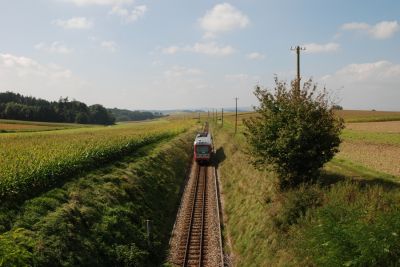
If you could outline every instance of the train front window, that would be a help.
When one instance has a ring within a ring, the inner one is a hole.
[[[196,146],[196,153],[199,154],[206,154],[210,151],[209,150],[208,146]]]

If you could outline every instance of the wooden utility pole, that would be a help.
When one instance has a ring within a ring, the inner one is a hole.
[[[224,110],[222,107],[221,116],[221,122],[223,128],[224,118]]]
[[[300,51],[303,51],[307,48],[303,47],[297,46],[295,48],[291,47],[292,52],[293,51],[296,51],[297,57],[297,80],[296,78],[297,85],[296,83],[298,92],[299,94],[300,90],[300,79],[301,81],[300,72]]]
[[[238,118],[237,109],[237,102],[239,98],[237,97],[235,97],[236,106],[235,121],[235,135],[237,132],[237,122]]]

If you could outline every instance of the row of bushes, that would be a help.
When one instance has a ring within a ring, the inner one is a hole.
[[[69,182],[62,187],[50,191],[25,203],[9,231],[0,235],[0,266],[160,266],[165,258],[170,233],[174,220],[180,197],[180,190],[191,156],[192,133],[186,133],[150,151],[148,155],[130,163],[120,163],[106,171],[98,171]],[[146,219],[152,221],[152,237],[146,236]]]

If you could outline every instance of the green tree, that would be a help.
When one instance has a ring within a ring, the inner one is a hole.
[[[115,118],[108,112],[106,108],[99,104],[96,104],[89,107],[90,113],[90,119],[91,123],[97,124],[101,124],[108,125],[112,124],[115,122]]]
[[[277,173],[278,179],[277,184],[279,189],[284,189],[317,179],[319,169],[334,156],[340,143],[340,133],[344,126],[343,120],[335,116],[327,93],[325,89],[321,92],[317,90],[317,86],[313,83],[311,79],[304,83],[303,88],[299,90],[295,81],[289,86],[286,82],[280,81],[275,76],[275,88],[271,91],[257,86],[254,93],[261,104],[254,110],[260,115],[244,121],[246,138],[249,144],[249,151],[252,157],[253,164],[257,167],[270,167]]]

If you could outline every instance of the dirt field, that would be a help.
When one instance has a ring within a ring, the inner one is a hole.
[[[400,133],[400,121],[386,121],[384,122],[373,122],[353,123],[347,123],[346,125],[346,129],[360,131],[372,132],[393,133]]]
[[[338,155],[338,158],[342,158],[361,164],[366,167],[370,169],[374,169],[378,171],[386,173],[400,177],[400,146],[391,145],[383,144],[374,144],[361,141],[344,141],[340,147],[341,151]]]

